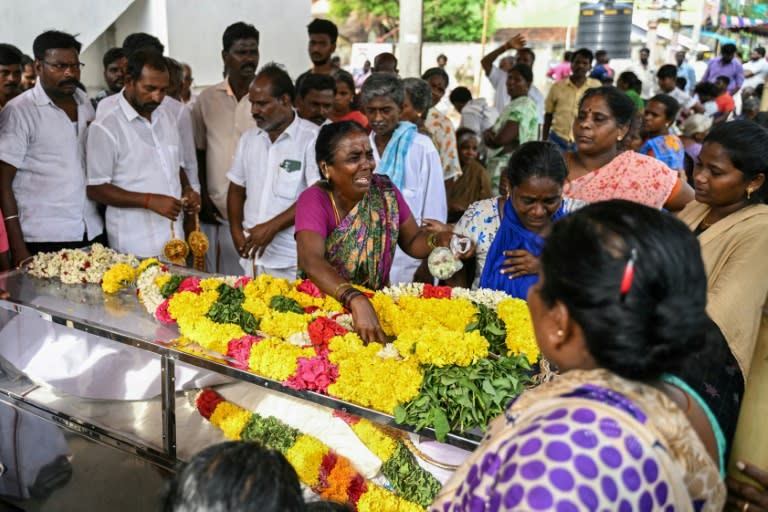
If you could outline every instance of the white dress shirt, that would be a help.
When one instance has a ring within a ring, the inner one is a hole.
[[[118,97],[118,106],[91,125],[87,143],[88,185],[98,185],[109,183],[131,192],[159,194],[181,198],[181,185],[179,175],[181,162],[179,132],[175,121],[166,110],[158,107],[152,114],[151,122],[138,114],[121,93]],[[161,256],[165,243],[171,238],[171,221],[149,209],[139,208],[127,208],[108,206],[106,212],[107,230],[111,247],[118,251],[132,253],[140,257]],[[183,239],[182,220],[180,216],[174,224],[175,236]]]
[[[233,183],[246,189],[246,195],[243,214],[243,229],[248,229],[272,219],[293,205],[302,191],[321,180],[315,158],[315,141],[320,128],[315,124],[300,118],[294,113],[294,121],[272,142],[266,132],[257,126],[245,132],[240,139],[232,165],[226,177]],[[255,256],[254,261],[241,259],[241,264],[247,272],[251,272],[253,264],[269,268],[291,268],[297,265],[297,250],[292,226],[280,231],[269,244],[261,257]]]
[[[13,192],[17,203],[19,219],[25,242],[66,242],[82,240],[85,233],[89,241],[103,232],[103,225],[95,204],[87,199],[84,151],[87,128],[94,116],[94,110],[86,94],[78,89],[73,95],[78,105],[76,124],[65,112],[51,101],[39,80],[33,88],[10,101],[0,113],[0,159],[18,170],[13,181]]]
[[[160,104],[159,109],[166,109],[172,118],[176,120],[180,137],[180,153],[181,163],[190,185],[196,192],[200,193],[200,186],[191,112],[183,103],[171,97],[166,95]],[[98,122],[119,106],[120,98],[124,98],[124,88],[118,93],[104,98],[98,104],[94,121]]]
[[[447,204],[442,167],[438,152],[430,138],[417,132],[408,152],[403,186],[401,192],[412,213],[417,224],[421,225],[422,220],[427,218],[445,222],[447,218]],[[390,283],[394,285],[403,282],[413,282],[413,277],[421,262],[405,254],[398,245],[390,273]],[[370,139],[376,164],[379,165],[381,158],[374,140],[375,133],[371,132]]]
[[[742,66],[745,71],[751,71],[753,75],[743,80],[742,88],[748,87],[752,87],[754,88],[761,84],[763,84],[768,76],[768,61],[764,58],[760,58],[754,61],[750,60],[743,63]]]

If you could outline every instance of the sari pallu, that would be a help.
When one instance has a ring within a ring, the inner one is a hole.
[[[510,199],[504,202],[503,217],[497,233],[487,255],[480,280],[480,287],[504,291],[513,297],[520,298],[526,301],[528,289],[536,283],[539,278],[538,274],[520,276],[510,279],[508,274],[501,274],[500,271],[504,268],[503,263],[505,259],[504,251],[523,249],[538,258],[543,250],[544,239],[539,235],[528,230],[520,221]],[[564,202],[552,217],[552,221],[555,221],[567,213]]]
[[[648,385],[624,379],[606,370],[570,371],[550,382],[523,393],[491,426],[481,445],[445,485],[431,507],[431,511],[558,510],[611,510],[626,511],[665,510],[714,512],[722,510],[727,494],[716,463],[710,457],[682,410],[660,391]]]
[[[399,233],[399,209],[394,186],[388,177],[374,174],[368,192],[326,238],[326,258],[345,280],[376,290],[381,289],[387,284]]]

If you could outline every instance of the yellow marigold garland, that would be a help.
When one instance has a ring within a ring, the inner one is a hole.
[[[223,402],[218,405],[209,419],[212,424],[222,430],[227,439],[234,440],[238,440],[243,429],[251,417],[252,413],[230,402]]]
[[[451,330],[441,326],[435,327],[428,326],[416,329],[411,329],[401,333],[393,344],[400,354],[407,359],[414,358],[419,364],[428,365],[445,366],[449,365],[468,366],[488,356],[489,343],[478,331],[466,332]]]
[[[506,345],[510,354],[520,355],[524,353],[529,363],[533,364],[538,360],[540,352],[535,336],[528,306],[526,302],[520,299],[514,298],[506,298],[499,303],[497,310],[497,315],[505,322],[507,334],[506,341]]]
[[[328,394],[391,414],[397,405],[408,401],[418,395],[423,375],[416,360],[383,359],[376,354],[384,347],[377,343],[369,343],[366,347],[355,333],[349,333],[344,336],[337,336],[329,341],[329,360],[338,366],[339,376],[336,382],[328,387]]]
[[[316,486],[319,481],[319,472],[323,459],[330,449],[316,438],[306,435],[301,435],[296,441],[294,445],[289,448],[285,454],[286,458],[296,470],[301,481],[310,486]]]
[[[350,427],[365,445],[369,449],[379,458],[384,462],[388,461],[394,453],[398,443],[389,435],[384,432],[375,424],[364,418],[360,418],[359,421],[349,423]]]
[[[316,354],[312,348],[303,348],[295,346],[278,339],[271,338],[267,338],[252,347],[249,362],[249,369],[253,372],[271,379],[279,381],[283,381],[287,379],[296,372],[299,357],[305,357],[310,358]]]
[[[408,512],[424,512],[423,508],[416,504],[405,500],[379,487],[369,486],[368,492],[363,494],[357,504],[357,508],[358,512],[383,512],[387,511]]]
[[[294,334],[305,332],[307,331],[307,327],[313,316],[306,314],[300,314],[292,312],[283,312],[272,310],[268,310],[261,319],[260,330],[269,335],[283,339],[287,339]]]
[[[135,280],[137,275],[133,267],[125,263],[119,263],[114,265],[105,272],[102,279],[102,290],[106,293],[111,294],[116,293],[125,285]]]

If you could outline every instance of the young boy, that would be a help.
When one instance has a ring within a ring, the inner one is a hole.
[[[718,90],[718,94],[714,100],[718,108],[718,115],[715,117],[714,122],[723,122],[727,120],[732,112],[735,110],[735,103],[732,95],[727,91],[731,80],[725,76],[718,76],[715,81],[715,84]]]
[[[680,106],[680,110],[676,121],[682,123],[690,114],[695,102],[686,92],[678,88],[676,84],[677,76],[677,67],[671,64],[667,64],[660,67],[657,73],[657,82],[661,93],[666,94],[674,98]]]

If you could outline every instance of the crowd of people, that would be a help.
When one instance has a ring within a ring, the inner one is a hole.
[[[237,275],[309,276],[322,291],[338,299],[352,313],[355,329],[365,342],[386,340],[371,302],[354,284],[378,290],[392,283],[434,282],[425,259],[458,235],[473,242],[462,270],[446,281],[449,285],[501,290],[528,301],[541,353],[558,369],[561,377],[522,394],[492,426],[482,444],[439,494],[434,510],[474,509],[487,501],[491,508],[651,510],[673,504],[684,510],[721,510],[727,500],[742,511],[768,509],[765,491],[733,480],[726,498],[726,463],[739,424],[761,421],[738,415],[745,395],[768,384],[750,376],[756,347],[768,343],[768,325],[763,314],[768,288],[764,259],[768,249],[768,130],[761,126],[758,101],[768,71],[763,48],[754,48],[748,62],[739,63],[735,46],[726,44],[698,82],[682,51],[656,71],[645,48],[638,63],[616,77],[607,52],[579,48],[549,72],[554,82],[545,95],[533,85],[535,53],[518,34],[482,58],[482,66],[496,93],[491,104],[458,86],[448,96],[461,118],[458,129],[438,107],[451,82],[442,62],[419,77],[400,77],[393,53],[378,54],[362,81],[333,63],[338,31],[332,21],[316,19],[307,26],[310,68],[295,79],[279,63],[260,64],[258,29],[241,21],[228,26],[222,36],[223,81],[194,94],[191,67],[166,56],[158,38],[137,32],[103,55],[105,89],[90,100],[80,82],[80,44],[72,34],[49,30],[34,38],[31,84],[22,52],[9,44],[0,45],[0,265],[15,267],[36,253],[103,243],[143,258],[160,255],[168,239],[183,239],[199,219],[211,245],[205,260],[209,271]],[[184,502],[187,485],[202,494],[206,486],[190,473],[215,470],[227,452],[207,452],[181,472],[171,501]],[[259,510],[304,510],[293,483],[261,481],[248,492],[290,491]],[[253,470],[267,478],[296,479],[281,461]],[[740,460],[737,468],[766,485],[766,473]],[[735,115],[733,96],[741,91],[742,114]],[[263,478],[232,473],[239,482]],[[755,454],[766,470],[768,453]],[[168,510],[203,510],[189,504]]]

